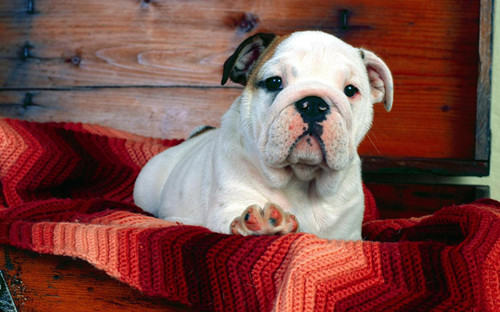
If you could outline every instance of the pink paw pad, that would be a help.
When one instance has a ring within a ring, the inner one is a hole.
[[[262,208],[256,205],[249,206],[240,217],[235,218],[231,225],[231,233],[238,235],[260,235],[283,234],[298,231],[298,224],[294,215],[283,211],[278,205],[272,203],[268,203]]]
[[[243,221],[245,225],[249,230],[254,231],[259,231],[261,228],[259,217],[259,212],[260,208],[257,206],[251,206],[246,210],[246,214],[244,216]]]

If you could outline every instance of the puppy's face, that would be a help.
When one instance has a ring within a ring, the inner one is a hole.
[[[357,147],[371,126],[373,111],[372,104],[381,101],[385,98],[386,109],[390,109],[392,101],[392,79],[386,65],[372,53],[356,49],[333,36],[320,32],[299,32],[285,37],[274,37],[264,48],[247,44],[251,48],[238,58],[232,70],[246,69],[246,74],[240,77],[246,86],[240,100],[240,114],[243,136],[247,146],[253,147],[253,152],[258,158],[270,180],[280,184],[288,182],[292,176],[307,182],[322,173],[340,170],[348,166],[357,154]],[[255,58],[258,51],[258,60],[250,61]]]

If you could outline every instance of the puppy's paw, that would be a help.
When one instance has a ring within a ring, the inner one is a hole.
[[[230,229],[231,233],[238,235],[262,235],[285,234],[298,231],[298,223],[294,215],[283,211],[278,205],[271,203],[266,203],[263,209],[257,205],[249,206],[240,217],[235,218],[231,224]]]

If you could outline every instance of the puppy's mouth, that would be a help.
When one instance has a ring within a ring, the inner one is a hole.
[[[326,154],[324,144],[320,137],[306,132],[298,137],[290,148],[287,159],[287,162],[294,173],[299,179],[306,181],[314,178],[318,169],[326,166]]]
[[[307,165],[318,165],[326,159],[325,154],[325,150],[324,145],[321,139],[314,135],[308,133],[304,133],[296,139],[296,140],[292,145],[289,150],[287,161],[291,164],[297,164],[299,163]]]

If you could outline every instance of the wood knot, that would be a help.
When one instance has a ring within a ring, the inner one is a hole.
[[[238,31],[246,33],[250,32],[256,28],[259,22],[259,17],[256,15],[252,13],[248,13],[242,12],[235,16],[229,18],[229,19],[228,23],[230,27],[235,27]]]
[[[140,1],[140,6],[145,9],[148,8],[149,8],[150,5],[154,5],[155,0],[140,0],[139,3]]]

